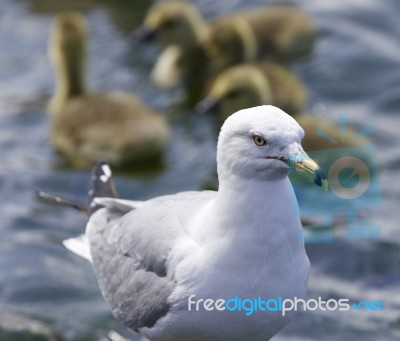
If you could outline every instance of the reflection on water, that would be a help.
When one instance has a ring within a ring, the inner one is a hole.
[[[138,47],[131,44],[128,33],[140,23],[151,1],[96,1],[2,0],[0,4],[0,153],[1,222],[0,231],[0,339],[5,320],[22,325],[28,320],[34,321],[58,337],[70,340],[97,340],[113,329],[136,341],[111,315],[101,296],[89,264],[66,251],[61,244],[62,240],[80,233],[85,223],[85,217],[76,212],[38,202],[33,194],[35,188],[70,194],[74,199],[85,200],[88,172],[68,169],[47,143],[48,122],[45,113],[45,105],[52,92],[53,78],[47,59],[47,34],[52,15],[62,9],[80,9],[86,12],[92,37],[90,58],[89,79],[94,88],[106,91],[134,91],[149,105],[166,114],[171,121],[173,132],[163,165],[154,165],[151,169],[117,170],[116,182],[121,196],[134,199],[145,199],[157,195],[185,190],[200,189],[203,184],[210,185],[215,166],[216,127],[213,118],[196,116],[192,109],[183,107],[181,92],[164,93],[156,90],[147,78],[157,51],[154,47]],[[334,231],[333,242],[326,244],[310,244],[306,247],[313,266],[309,297],[347,297],[353,300],[380,300],[384,302],[385,311],[347,314],[303,313],[274,340],[322,340],[328,335],[333,340],[393,340],[399,338],[400,326],[398,320],[400,313],[398,247],[400,243],[398,220],[399,183],[397,179],[400,160],[398,115],[400,111],[400,48],[398,37],[400,33],[399,4],[396,0],[369,0],[350,3],[342,1],[297,1],[297,3],[312,14],[318,24],[319,40],[314,55],[308,60],[296,65],[296,69],[311,93],[310,108],[315,108],[315,113],[336,121],[343,115],[348,115],[350,126],[361,131],[367,122],[373,127],[370,137],[375,146],[383,202],[372,207],[357,208],[359,216],[380,225],[380,239],[350,238],[343,212],[335,212],[335,217],[340,216],[341,227]],[[245,2],[196,0],[206,17],[265,2],[260,0]],[[304,186],[298,185],[297,190],[303,211],[310,212],[313,207]]]

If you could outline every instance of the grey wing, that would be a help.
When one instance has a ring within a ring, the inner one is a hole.
[[[168,273],[166,261],[176,239],[185,233],[185,224],[200,206],[213,199],[215,192],[188,192],[170,196],[160,197],[146,202],[140,207],[129,212],[122,211],[119,217],[114,206],[110,209],[104,208],[95,213],[89,221],[88,234],[94,269],[104,298],[110,305],[114,315],[129,328],[136,331],[142,327],[152,328],[159,318],[167,314],[170,308],[168,299],[174,288],[174,283]]]

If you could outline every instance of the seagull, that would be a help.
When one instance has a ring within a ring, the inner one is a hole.
[[[104,298],[108,302],[115,317],[131,330],[152,341],[229,341],[266,341],[287,325],[291,315],[282,316],[278,311],[255,311],[249,316],[244,311],[223,309],[220,303],[231,299],[284,298],[305,297],[310,267],[305,250],[297,202],[288,175],[289,171],[296,171],[327,191],[327,180],[319,166],[307,156],[301,146],[304,131],[293,118],[277,107],[264,105],[239,111],[227,118],[220,131],[217,150],[217,165],[220,190],[183,192],[158,197],[145,201],[134,201],[118,199],[113,183],[111,170],[105,162],[98,162],[93,169],[88,208],[89,218],[84,235],[63,241],[66,247],[91,262]],[[64,199],[56,198],[59,203]],[[212,308],[210,302],[216,303]]]

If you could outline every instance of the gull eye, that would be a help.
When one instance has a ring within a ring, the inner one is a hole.
[[[253,135],[253,139],[254,143],[258,146],[266,146],[267,144],[267,140],[261,136],[259,135]]]

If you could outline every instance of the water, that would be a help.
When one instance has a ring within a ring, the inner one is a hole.
[[[163,162],[148,169],[121,171],[116,174],[116,183],[122,197],[144,199],[161,194],[200,189],[215,171],[215,127],[212,118],[198,116],[190,109],[183,109],[181,92],[162,93],[149,84],[147,77],[158,50],[153,47],[136,48],[128,39],[128,31],[140,23],[151,1],[81,1],[19,0],[0,0],[0,218],[0,317],[10,313],[41,321],[68,340],[97,340],[113,329],[137,341],[111,315],[101,296],[89,264],[65,250],[60,242],[83,231],[86,217],[76,212],[42,204],[35,198],[34,189],[39,188],[85,200],[89,176],[87,172],[68,169],[47,143],[48,120],[45,114],[45,105],[52,92],[53,83],[52,72],[47,59],[47,45],[48,31],[52,16],[59,8],[78,7],[86,12],[91,34],[89,79],[93,89],[135,92],[147,103],[169,117],[173,128],[173,135]],[[330,244],[309,244],[307,248],[313,266],[309,297],[344,298],[355,300],[379,300],[384,302],[384,312],[327,313],[323,312],[301,313],[275,340],[394,340],[400,337],[399,253],[400,235],[398,222],[400,148],[399,122],[400,106],[400,35],[399,2],[395,0],[319,1],[315,0],[303,1],[298,0],[297,4],[313,15],[319,30],[319,38],[313,57],[296,65],[296,70],[309,89],[311,113],[337,121],[343,115],[348,115],[349,125],[361,131],[367,122],[373,129],[369,136],[376,147],[382,203],[376,207],[360,209],[360,214],[380,227],[379,236],[374,238],[350,238],[346,224],[336,232]],[[221,13],[263,4],[261,0],[243,2],[232,0],[221,1],[195,0],[205,15],[211,17]],[[313,207],[308,201],[299,200],[304,213]],[[298,191],[300,197],[306,190],[300,187]]]

